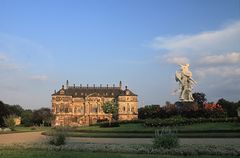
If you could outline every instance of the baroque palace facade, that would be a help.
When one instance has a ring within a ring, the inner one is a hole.
[[[55,126],[78,126],[94,124],[99,120],[111,119],[108,114],[105,114],[102,109],[102,106],[104,102],[112,101],[116,101],[118,105],[118,120],[122,121],[123,120],[133,120],[138,118],[138,100],[137,95],[127,88],[127,86],[122,90],[122,84],[120,80],[119,86],[111,86],[113,87],[108,86],[104,87],[101,85],[98,87],[94,85],[92,87],[88,86],[75,86],[75,83],[73,86],[69,86],[67,80],[66,86],[62,85],[62,87],[59,91],[55,91],[52,95],[52,110],[54,118],[52,125]]]

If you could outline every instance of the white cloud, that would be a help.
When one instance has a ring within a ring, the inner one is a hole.
[[[214,76],[219,77],[230,78],[238,76],[240,77],[240,67],[234,66],[219,66],[217,67],[201,67],[196,69],[195,72],[196,75],[202,78],[204,78],[208,76]]]
[[[30,80],[39,81],[44,81],[48,80],[48,76],[44,75],[33,75],[35,76],[30,76],[29,78]]]
[[[167,56],[166,59],[167,62],[171,64],[184,64],[189,63],[189,59],[185,57],[181,56],[183,57],[172,56],[171,58],[171,56]]]
[[[213,31],[204,32],[194,35],[184,35],[182,34],[171,37],[156,37],[153,42],[152,46],[157,49],[164,49],[168,51],[169,53],[178,54],[178,56],[180,52],[182,54],[197,53],[206,53],[214,51],[220,53],[225,51],[229,49],[230,48],[234,49],[239,48],[240,32],[240,22],[236,22],[219,30]]]
[[[240,63],[240,52],[234,52],[230,53],[217,55],[211,55],[203,57],[200,62],[202,64],[233,64]]]

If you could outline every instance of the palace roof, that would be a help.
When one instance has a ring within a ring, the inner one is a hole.
[[[95,97],[108,97],[115,98],[119,96],[138,96],[135,94],[130,90],[126,86],[124,90],[120,87],[105,87],[99,86],[101,87],[95,87],[95,84],[93,87],[85,86],[87,87],[77,86],[73,85],[75,86],[66,86],[66,88],[65,89],[63,85],[62,87],[63,88],[51,95],[53,96],[60,95],[71,96],[75,98],[77,97],[81,98],[90,97],[90,96]]]

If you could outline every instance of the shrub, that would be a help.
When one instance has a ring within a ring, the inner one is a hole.
[[[173,118],[163,119],[149,119],[145,120],[145,121],[144,125],[150,127],[156,127],[173,126],[180,126],[192,124],[197,123],[206,123],[213,122],[211,123],[218,122],[237,122],[238,120],[238,118],[193,118],[175,117],[171,117]]]
[[[119,122],[112,122],[110,125],[108,122],[104,122],[100,124],[100,127],[103,128],[118,127],[120,126]]]
[[[36,130],[36,127],[32,127],[29,129],[33,130]]]
[[[65,143],[66,137],[64,133],[61,133],[59,132],[54,135],[52,137],[49,142],[51,145],[55,145],[58,146],[66,144]]]
[[[63,145],[66,143],[66,138],[68,130],[68,128],[63,127],[59,127],[55,129],[51,135],[49,140],[49,144],[58,146]]]
[[[3,117],[4,122],[6,126],[12,130],[15,130],[16,123],[15,120],[16,116],[14,115],[10,115],[6,117]]]
[[[176,130],[175,132],[170,129],[169,127],[165,128],[162,128],[161,132],[161,134],[159,130],[155,130],[155,136],[153,142],[153,146],[156,148],[163,148],[168,149],[176,147],[180,146],[179,145],[179,140],[176,134]]]

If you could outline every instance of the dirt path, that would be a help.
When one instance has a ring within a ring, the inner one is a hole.
[[[0,134],[0,144],[10,144],[27,143],[32,143],[46,140],[46,136],[41,135],[41,132],[27,132],[23,133],[19,133],[5,134]]]
[[[107,143],[114,144],[152,144],[152,139],[150,138],[78,138],[72,137],[67,139],[69,143],[88,142],[102,144],[102,143],[109,144]],[[186,144],[190,145],[193,144],[212,145],[240,145],[240,138],[180,138],[180,144]]]
[[[102,144],[148,144],[152,144],[152,139],[150,138],[89,138],[73,137],[69,137],[71,138],[67,138],[67,142],[72,143],[86,142]],[[0,144],[4,144],[9,145],[9,144],[28,143],[35,143],[43,141],[46,141],[46,136],[42,135],[41,136],[41,132],[28,132],[24,133],[20,133],[4,134],[0,134]],[[198,144],[217,145],[240,145],[240,138],[180,138],[180,143],[183,144]]]

